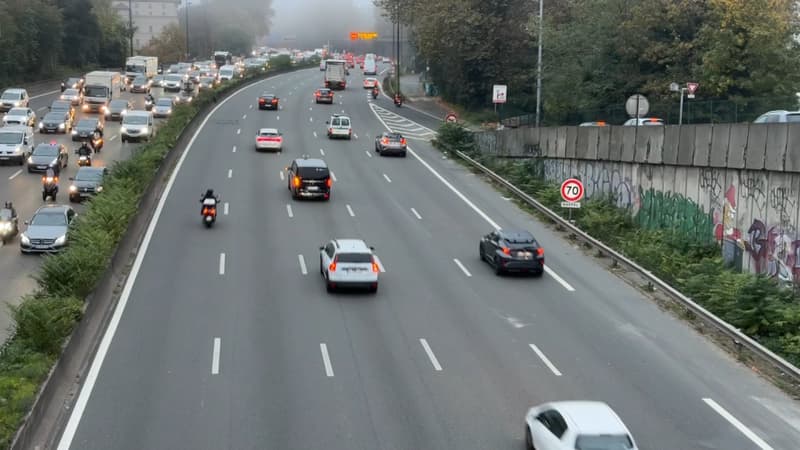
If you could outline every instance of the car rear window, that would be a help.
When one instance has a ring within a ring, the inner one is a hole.
[[[342,263],[372,263],[372,258],[371,254],[367,253],[341,253],[337,255],[337,262]]]
[[[329,171],[327,167],[298,167],[298,174],[301,178],[312,179],[325,179],[329,177]]]

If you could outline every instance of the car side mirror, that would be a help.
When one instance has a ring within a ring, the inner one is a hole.
[[[70,177],[68,178],[70,181],[74,181],[74,177]]]
[[[375,247],[373,246],[368,247],[370,248],[370,250],[374,251],[375,249]]]
[[[327,121],[324,123],[328,124],[331,122]]]
[[[324,249],[324,246],[320,246],[319,249],[321,251],[325,250]]]

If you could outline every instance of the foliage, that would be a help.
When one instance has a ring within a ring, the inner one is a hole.
[[[292,63],[291,64],[291,59],[289,55],[278,55],[271,58],[269,62],[269,66],[274,69],[285,69],[291,67]],[[319,65],[319,62],[315,63]],[[309,64],[314,64],[313,62]]]
[[[186,37],[183,29],[177,22],[164,27],[159,35],[155,37],[144,47],[137,52],[144,55],[158,56],[159,62],[176,62],[184,59],[186,44]]]
[[[624,254],[715,314],[796,365],[800,364],[800,303],[792,291],[780,286],[770,279],[748,273],[737,273],[726,268],[719,256],[719,249],[715,243],[691,242],[671,229],[643,229],[632,219],[628,210],[618,208],[611,198],[593,198],[583,202],[581,208],[572,211],[572,218],[580,228]],[[509,181],[555,212],[562,212],[559,186],[543,181],[541,164],[536,160],[506,160],[482,154],[469,144],[459,148]],[[457,148],[468,140],[453,130],[450,123],[440,128],[436,146],[441,149]]]
[[[29,81],[34,77],[43,78],[52,77],[59,66],[82,67],[97,65],[120,67],[127,52],[127,28],[111,6],[111,0],[8,0],[0,3],[0,84]]]
[[[400,5],[399,20],[411,28],[409,35],[418,53],[417,61],[426,61],[444,99],[475,109],[491,107],[491,84],[509,84],[507,111],[535,111],[536,59],[539,31],[543,32],[542,107],[544,123],[557,125],[599,120],[625,120],[624,100],[633,93],[642,93],[650,99],[652,113],[676,120],[678,94],[670,91],[670,83],[699,82],[698,101],[714,101],[692,113],[694,121],[751,119],[769,109],[797,109],[794,94],[799,81],[800,46],[794,36],[800,35],[793,0],[546,0],[542,24],[538,19],[538,3],[518,0],[468,1],[374,0],[390,19],[396,19],[395,6]],[[724,102],[723,110],[714,106]]]
[[[238,55],[248,55],[258,39],[269,34],[269,22],[273,15],[272,0],[238,0],[234,6],[227,0],[208,0],[201,2],[191,2],[188,13],[190,44],[190,54],[201,59],[212,55],[215,50],[226,50]],[[180,28],[186,30],[187,15],[185,10],[179,12]],[[181,47],[181,51],[185,53],[185,40]]]
[[[152,141],[142,145],[131,159],[115,163],[105,181],[103,193],[90,200],[85,211],[70,228],[68,235],[70,246],[60,253],[47,257],[37,278],[40,290],[23,299],[19,305],[11,308],[15,324],[15,333],[0,351],[0,448],[8,448],[23,418],[32,405],[39,388],[59,354],[64,342],[82,316],[83,300],[95,287],[99,279],[109,267],[118,244],[127,230],[130,220],[137,212],[140,199],[153,180],[164,159],[177,143],[186,126],[203,110],[216,101],[217,97],[240,87],[241,82],[274,74],[278,69],[246,72],[244,78],[226,82],[214,91],[202,92],[192,104],[177,106]],[[298,64],[296,68],[306,68],[309,64]]]

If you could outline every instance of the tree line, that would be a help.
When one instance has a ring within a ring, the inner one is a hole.
[[[0,83],[4,85],[17,82],[51,78],[60,74],[63,67],[81,68],[95,65],[105,67],[121,67],[128,51],[129,29],[112,7],[110,0],[0,0]]]
[[[409,28],[409,37],[417,52],[418,71],[427,64],[443,98],[472,109],[491,108],[491,84],[508,84],[508,104],[504,106],[506,115],[535,112],[535,95],[538,35],[541,27],[543,52],[542,79],[542,117],[545,124],[566,124],[597,120],[624,121],[624,99],[637,92],[646,95],[651,102],[651,113],[677,123],[678,93],[669,90],[672,82],[686,88],[686,82],[698,82],[697,98],[686,106],[698,121],[748,121],[768,109],[798,109],[800,52],[797,5],[791,0],[545,0],[542,23],[538,19],[538,2],[526,0],[374,0],[390,19],[399,20]]]

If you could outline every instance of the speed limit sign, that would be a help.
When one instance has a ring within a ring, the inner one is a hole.
[[[564,200],[562,203],[562,207],[580,208],[580,204],[579,201],[584,197],[584,188],[583,183],[579,180],[571,177],[563,182],[560,189],[561,195]]]

